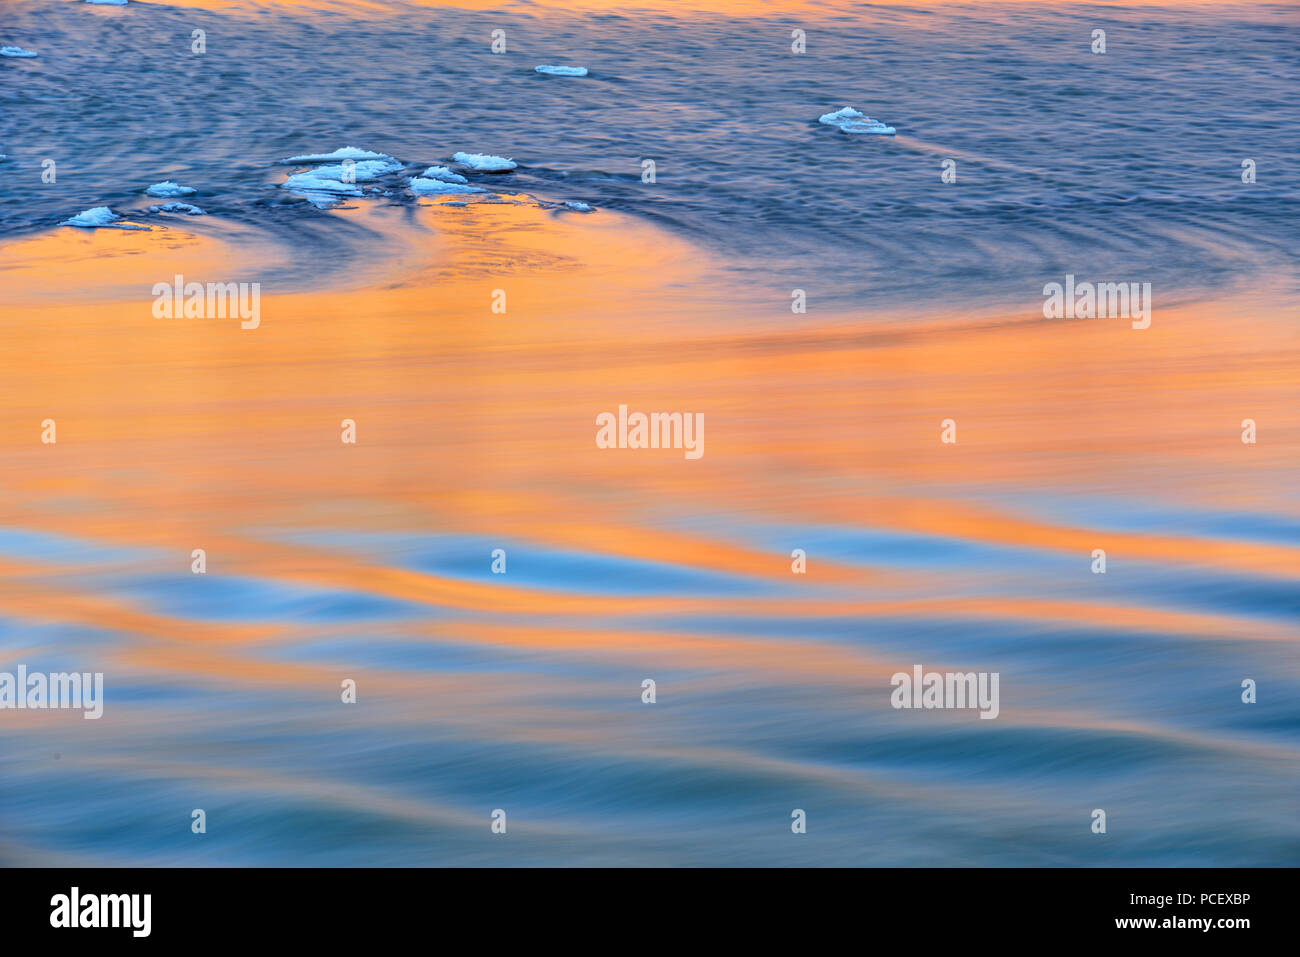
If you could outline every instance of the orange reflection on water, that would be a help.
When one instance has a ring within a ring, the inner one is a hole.
[[[1084,622],[1158,633],[1283,637],[1258,623],[1102,603],[946,598],[935,574],[812,560],[808,598],[614,595],[455,579],[362,559],[341,550],[275,541],[302,530],[472,534],[717,572],[750,581],[790,584],[789,549],[772,553],[728,534],[728,523],[812,524],[899,531],[1086,556],[1100,541],[1125,558],[1296,578],[1300,552],[1288,545],[1098,530],[1016,513],[1016,490],[1091,491],[1287,512],[1286,482],[1300,439],[1291,413],[1300,401],[1296,337],[1280,313],[1237,302],[1157,309],[1151,330],[1133,331],[1124,320],[1034,321],[1032,301],[1018,316],[980,322],[863,320],[849,315],[779,327],[768,307],[718,288],[708,259],[679,240],[615,213],[562,217],[520,205],[422,209],[414,233],[388,209],[349,211],[399,244],[426,237],[397,274],[358,288],[300,291],[263,288],[260,327],[244,331],[235,320],[154,318],[151,286],[178,273],[199,281],[239,281],[263,253],[208,235],[62,230],[7,247],[0,277],[7,365],[0,425],[0,523],[174,552],[180,568],[200,544],[223,573],[355,591],[483,617],[459,636],[572,649],[619,643],[611,619],[637,615],[942,616]],[[17,617],[95,622],[150,642],[134,659],[168,668],[272,673],[232,649],[292,638],[298,628],[189,625],[39,577],[41,570],[11,563],[0,606]],[[595,415],[618,408],[705,413],[705,456],[692,462],[679,451],[597,449]],[[631,631],[713,665],[789,662],[794,647],[673,637]],[[499,616],[571,616],[585,627],[507,630]],[[831,673],[867,662],[829,647],[801,665]],[[1253,416],[1269,441],[1242,446],[1239,420]],[[940,422],[957,420],[958,444],[939,443]],[[41,444],[42,420],[57,421],[58,444]],[[358,443],[340,442],[342,420],[357,422]],[[491,312],[495,289],[507,290],[508,312]],[[105,286],[126,296],[95,300]]]

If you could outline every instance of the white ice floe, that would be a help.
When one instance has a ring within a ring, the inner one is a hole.
[[[297,194],[306,195],[311,198],[324,194],[331,194],[339,196],[361,196],[363,191],[354,183],[346,183],[337,179],[319,176],[315,171],[291,175],[281,187]]]
[[[835,112],[825,114],[819,117],[819,122],[838,127],[843,133],[854,133],[888,135],[896,134],[895,128],[885,124],[849,107],[845,107]]]
[[[348,146],[336,150],[332,153],[324,154],[309,154],[287,158],[280,162],[284,164],[299,164],[322,163],[346,159],[359,160],[380,160],[394,162],[394,157],[384,154]]]
[[[58,224],[84,228],[96,228],[107,227],[132,230],[143,230],[147,231],[149,227],[131,224],[117,225],[121,218],[107,207],[102,206],[86,210]]]
[[[588,204],[578,201],[565,201],[564,205],[569,208],[579,212],[588,213],[593,211],[593,207]]]
[[[555,65],[540,65],[535,68],[536,73],[549,75],[582,77],[588,75],[588,69],[584,67],[561,66]]]
[[[102,206],[86,210],[60,223],[60,225],[76,226],[87,228],[93,228],[110,225],[120,218],[107,207]]]
[[[381,160],[362,160],[336,165],[322,165],[299,175],[328,180],[336,180],[346,183],[350,180],[361,181],[373,180],[382,175],[402,169],[402,165],[395,161]]]
[[[410,188],[415,195],[438,195],[484,193],[485,189],[481,187],[437,179],[413,177],[409,179]]]
[[[516,169],[518,165],[512,159],[486,154],[474,154],[462,152],[456,152],[452,158],[455,162],[475,170],[487,172],[504,172]]]
[[[145,191],[147,195],[166,198],[191,195],[197,192],[194,188],[183,186],[171,181],[165,181],[151,186]]]
[[[425,170],[422,176],[423,178],[440,180],[451,183],[465,184],[469,182],[465,177],[443,166],[431,166]]]
[[[168,204],[150,206],[149,211],[155,213],[159,212],[182,213],[189,215],[205,215],[205,211],[196,206],[186,203],[178,202],[166,203]]]
[[[26,50],[17,46],[5,46],[0,48],[0,56],[15,58],[33,58],[38,56],[38,52]]]

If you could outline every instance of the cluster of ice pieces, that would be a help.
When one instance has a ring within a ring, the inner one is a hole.
[[[99,206],[84,211],[62,222],[58,225],[86,228],[114,228],[132,230],[150,230],[147,226],[120,222],[121,217],[106,206]],[[165,181],[149,186],[145,191],[146,195],[163,198],[169,198],[192,195],[198,191],[194,188],[181,185],[171,181]],[[180,213],[188,215],[206,215],[205,211],[194,205],[182,202],[170,202],[165,204],[148,206],[148,212],[153,213]]]
[[[819,122],[838,127],[842,132],[851,133],[887,135],[895,135],[895,129],[850,107],[845,107],[835,112],[824,114],[819,118]]]
[[[430,166],[420,177],[412,177],[408,181],[411,192],[417,196],[439,196],[443,195],[487,193],[485,188],[470,184],[466,177],[444,166]],[[518,167],[513,159],[488,154],[457,152],[452,157],[454,162],[477,172],[494,173],[510,172]],[[465,205],[459,201],[454,201],[454,205]]]
[[[281,186],[323,208],[335,204],[343,197],[359,197],[365,194],[358,184],[404,170],[404,164],[389,155],[347,146],[330,153],[307,154],[288,158],[281,163],[312,167],[307,170],[291,174]],[[487,188],[470,183],[467,177],[446,166],[428,166],[421,175],[406,177],[409,188],[414,196],[491,195]],[[146,226],[126,222],[108,207],[102,206],[86,210],[64,221],[60,225],[89,228],[150,229]],[[454,162],[470,170],[483,173],[503,173],[518,169],[514,159],[488,154],[457,152],[452,157]],[[151,185],[145,191],[147,195],[168,198],[193,195],[198,190],[169,180]],[[207,214],[200,208],[184,201],[148,206],[149,213],[171,213],[198,216]],[[584,213],[594,212],[593,206],[578,201],[565,201],[561,207]],[[391,191],[373,185],[368,192],[392,196]],[[441,205],[466,206],[464,200],[449,200]],[[550,203],[540,203],[545,208],[557,208]]]
[[[362,196],[362,190],[355,184],[376,179],[383,175],[401,170],[403,165],[389,155],[347,146],[326,154],[309,154],[287,158],[281,163],[297,165],[314,165],[314,169],[290,175],[281,187],[322,207],[330,205],[345,196]]]
[[[441,195],[483,193],[487,191],[483,188],[469,184],[466,177],[443,166],[432,166],[427,168],[420,177],[412,177],[408,181],[412,193],[416,195]]]

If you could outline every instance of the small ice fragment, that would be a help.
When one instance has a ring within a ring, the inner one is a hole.
[[[462,184],[437,179],[421,178],[409,178],[410,188],[415,195],[440,195],[478,193],[487,192],[481,187]]]
[[[309,154],[287,158],[281,161],[282,164],[297,164],[320,163],[346,159],[361,160],[380,160],[393,162],[394,158],[388,155],[348,146],[336,150],[332,153],[324,154]]]
[[[0,48],[0,56],[15,58],[30,58],[37,57],[38,53],[34,51],[29,51],[17,46],[5,46]]]
[[[540,65],[535,68],[536,72],[541,74],[561,76],[575,76],[580,77],[588,75],[588,69],[584,67],[561,66],[555,65]]]
[[[146,191],[147,195],[158,197],[175,197],[195,194],[196,190],[194,188],[183,186],[171,181],[166,181],[150,186]]]
[[[516,169],[517,165],[512,159],[486,154],[474,154],[462,152],[456,152],[452,158],[455,162],[475,170],[487,172],[506,172]]]
[[[821,123],[838,127],[842,132],[887,135],[895,134],[895,129],[850,107],[845,107],[840,110],[822,115],[819,119]]]
[[[578,201],[567,201],[563,204],[569,208],[580,212],[587,213],[592,212],[593,208],[588,204]]]
[[[149,211],[155,213],[159,212],[182,213],[189,215],[205,215],[205,211],[196,206],[187,203],[177,202],[173,202],[162,205],[149,206]]]
[[[463,176],[443,166],[430,166],[422,175],[423,178],[441,180],[445,182],[465,184],[469,181]]]
[[[104,5],[126,5],[129,0],[86,0],[88,3]]]
[[[448,201],[437,205],[445,206],[464,207],[469,204],[464,201]]]

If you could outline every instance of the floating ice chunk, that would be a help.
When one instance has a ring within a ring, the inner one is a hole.
[[[204,211],[198,207],[187,203],[178,202],[166,203],[168,204],[150,206],[149,211],[155,213],[159,212],[182,213],[189,215],[205,215]]]
[[[567,201],[563,204],[569,208],[580,212],[587,213],[594,211],[591,205],[578,201]]]
[[[353,183],[346,183],[335,179],[318,176],[316,171],[292,174],[281,187],[296,193],[327,193],[354,196],[362,195],[360,188]]]
[[[327,180],[336,180],[346,183],[351,180],[366,181],[374,179],[381,175],[399,170],[403,167],[395,161],[383,160],[360,160],[345,164],[319,166],[305,173],[298,175]],[[352,173],[348,175],[349,168]]]
[[[88,3],[103,5],[126,5],[129,0],[85,0]]]
[[[195,194],[196,190],[194,188],[183,186],[171,181],[166,181],[150,186],[146,191],[147,195],[158,197],[175,197]]]
[[[95,228],[110,225],[120,218],[107,207],[102,206],[86,210],[59,224],[87,228]]]
[[[149,227],[131,224],[118,225],[120,217],[108,208],[102,206],[86,210],[58,224],[84,228],[96,228],[107,227],[132,230],[143,230],[148,231]]]
[[[859,133],[889,135],[895,134],[895,129],[848,106],[832,113],[825,114],[819,117],[819,122],[837,127],[845,133]]]
[[[328,154],[310,154],[286,158],[280,162],[284,164],[299,164],[322,163],[346,159],[361,160],[380,160],[394,162],[394,157],[384,154],[347,146]]]
[[[486,192],[485,188],[437,179],[413,177],[409,179],[410,188],[415,195],[437,195],[482,193]]]
[[[535,68],[536,72],[541,74],[561,76],[575,76],[580,77],[588,75],[588,69],[584,67],[580,67],[549,65],[540,65]]]
[[[29,51],[17,46],[5,46],[0,48],[0,56],[15,58],[33,58],[38,56],[38,53],[34,51]]]
[[[469,182],[465,177],[443,166],[430,166],[422,175],[423,178],[441,180],[445,182],[454,183],[465,184]]]
[[[517,164],[512,159],[486,154],[474,154],[462,152],[456,152],[452,158],[455,162],[475,170],[487,172],[507,172],[517,168]]]

